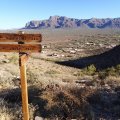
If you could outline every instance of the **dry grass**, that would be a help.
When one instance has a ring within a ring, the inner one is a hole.
[[[111,31],[90,31],[82,31],[77,29],[75,30],[52,30],[54,31],[44,30],[42,31],[44,40],[43,45],[46,46],[41,54],[35,54],[31,55],[27,64],[27,76],[29,95],[29,100],[30,120],[34,120],[35,116],[39,116],[43,118],[50,119],[60,119],[58,120],[67,119],[76,119],[80,120],[85,119],[107,119],[120,119],[120,102],[119,95],[120,90],[119,87],[120,85],[119,66],[115,66],[106,70],[98,71],[94,65],[87,66],[85,69],[81,69],[73,67],[58,64],[57,61],[71,60],[76,59],[95,54],[100,54],[107,50],[106,47],[116,44],[116,45],[120,43],[119,34],[109,33]],[[1,60],[0,61],[0,120],[22,120],[21,100],[21,96],[20,87],[14,83],[19,77],[18,54],[1,53],[0,56]]]
[[[20,112],[21,114],[20,106],[16,104],[9,103],[3,99],[0,98],[0,119],[3,120],[18,120],[16,119],[20,120],[19,118]],[[15,113],[14,115],[14,111],[16,111]]]

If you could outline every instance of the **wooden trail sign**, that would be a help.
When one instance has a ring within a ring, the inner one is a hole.
[[[28,92],[27,87],[26,70],[26,63],[28,59],[29,55],[29,53],[37,52],[41,52],[42,48],[40,44],[40,43],[42,40],[42,35],[40,34],[25,34],[22,32],[18,32],[20,33],[0,33],[0,52],[15,52],[19,53],[19,59],[20,73],[21,83],[22,99],[22,106],[23,116],[23,120],[29,120],[29,116],[28,99]],[[13,43],[16,42],[17,42],[17,44]],[[7,43],[8,42],[10,43]],[[5,44],[6,43],[8,44]]]
[[[21,32],[17,33],[18,34],[14,33],[0,33],[0,42],[41,42],[42,38],[42,35],[40,34],[20,34],[23,32],[19,33]]]
[[[34,52],[41,52],[41,50],[42,48],[40,44],[0,44],[0,52],[19,52],[17,53],[22,52],[28,53],[27,52],[29,53]]]

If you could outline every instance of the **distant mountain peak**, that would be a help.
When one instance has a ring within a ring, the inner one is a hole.
[[[61,16],[56,15],[54,16],[50,16],[49,19],[50,20],[59,18]]]
[[[77,27],[86,28],[102,28],[100,29],[107,28],[120,28],[120,18],[103,18],[101,19],[97,18],[85,19],[81,19],[69,18],[65,16],[60,16],[56,15],[54,16],[50,16],[49,19],[45,20],[34,20],[27,23],[26,24],[25,29],[35,29],[50,28],[79,28]]]

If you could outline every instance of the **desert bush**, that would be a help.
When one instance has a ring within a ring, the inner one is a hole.
[[[78,77],[81,76],[81,77],[84,76],[84,72],[82,70],[74,73],[73,74],[73,75]]]
[[[116,76],[116,77],[120,75],[120,65],[117,65],[117,66],[109,68],[108,67],[105,71],[106,76]]]
[[[16,55],[12,55],[9,59],[10,63],[18,64],[18,57],[20,56]]]
[[[116,67],[117,70],[120,70],[120,65],[119,63]]]
[[[51,69],[47,71],[46,70],[45,74],[56,74],[59,73],[55,70],[51,70]]]
[[[119,76],[120,74],[120,65],[119,63],[116,67],[116,71],[118,74]]]
[[[0,86],[3,87],[8,87],[6,88],[11,87],[13,86],[12,76],[14,76],[8,71],[6,71],[0,67]]]
[[[35,73],[35,71],[28,68],[27,71],[27,76],[28,84],[33,85],[40,85],[41,87],[42,84],[40,80],[39,81],[40,77],[39,74]]]
[[[89,66],[88,66],[84,69],[83,70],[84,73],[88,75],[93,75],[97,72],[96,68],[93,64]]]
[[[98,76],[100,79],[104,79],[109,76],[113,76],[118,77],[120,74],[120,64],[117,65],[117,66],[109,68],[106,69],[98,72]]]
[[[107,75],[110,76],[116,76],[117,74],[116,69],[113,67],[109,68],[107,68],[106,71]]]
[[[98,78],[102,80],[107,79],[105,78],[109,75],[104,71],[100,71],[98,74]]]
[[[1,98],[0,99],[0,120],[21,120],[22,115],[21,114],[21,107],[17,104],[8,103],[8,102]]]

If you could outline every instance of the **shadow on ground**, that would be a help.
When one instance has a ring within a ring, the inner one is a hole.
[[[44,109],[45,104],[46,106],[47,101],[40,98],[41,95],[43,90],[34,86],[30,86],[32,87],[28,87],[29,104],[33,103],[31,104],[35,106],[37,105],[38,107],[40,106],[39,112],[41,113],[41,116],[45,116],[46,112]],[[0,93],[0,98],[4,98],[4,102],[5,101],[11,104],[11,103],[14,104],[15,104],[15,103],[20,105],[21,108],[22,104],[22,101],[21,92],[20,88],[14,88],[16,89],[5,90]]]
[[[87,97],[87,100],[88,102],[92,107],[93,116],[98,119],[100,118],[108,120],[109,119],[120,119],[120,87],[116,87],[115,90],[110,90],[106,89],[98,90],[94,93]]]
[[[38,108],[35,111],[34,116],[40,116],[44,118],[54,118],[56,117],[62,120],[66,119],[67,118],[72,119],[74,118],[79,120],[80,119],[96,119],[96,120],[100,118],[107,119],[116,119],[120,118],[120,87],[117,87],[113,89],[115,90],[102,89],[98,89],[94,90],[88,87],[84,88],[74,88],[67,90],[56,91],[52,90],[50,91],[46,91],[46,89],[40,89],[33,86],[29,87],[29,104],[33,104],[35,107],[37,104]],[[11,104],[11,103],[15,104],[16,103],[21,105],[21,94],[20,89],[14,89],[12,90],[7,90],[0,93],[0,98],[4,98],[5,101]],[[41,97],[44,92],[48,94],[49,96],[48,98],[44,99]],[[53,105],[50,104],[49,101],[51,101],[56,104]],[[49,106],[51,105],[51,107],[48,107],[46,109],[47,104]],[[53,97],[52,95],[53,93]]]
[[[98,55],[95,55],[91,56],[78,59],[74,60],[65,61],[55,62],[58,64],[72,67],[79,68],[81,69],[91,65],[91,64],[95,65],[95,66],[97,69],[98,70],[106,69],[107,68],[118,65],[119,63],[120,65],[120,45],[119,45],[115,47],[110,50]]]

